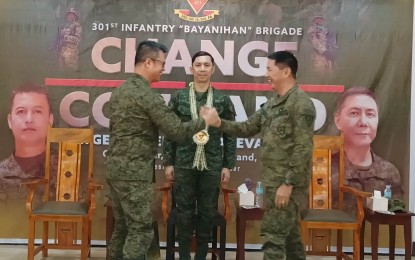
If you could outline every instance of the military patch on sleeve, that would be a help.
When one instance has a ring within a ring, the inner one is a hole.
[[[307,123],[308,127],[309,127],[313,124],[314,118],[314,116],[310,115],[305,115],[305,119]]]

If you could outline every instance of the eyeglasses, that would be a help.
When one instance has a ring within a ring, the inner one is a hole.
[[[165,66],[166,62],[167,61],[164,61],[156,59],[151,58],[151,60],[153,60],[155,62],[160,62],[163,67]]]

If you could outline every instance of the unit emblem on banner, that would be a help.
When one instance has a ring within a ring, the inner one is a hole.
[[[219,15],[219,10],[202,10],[204,6],[205,6],[208,1],[209,0],[187,0],[187,1],[193,10],[196,15],[197,15],[202,11],[202,16],[191,16],[191,10],[187,9],[174,9],[174,14],[178,15],[180,19],[181,19],[192,22],[203,22],[208,21],[214,19],[216,15]]]

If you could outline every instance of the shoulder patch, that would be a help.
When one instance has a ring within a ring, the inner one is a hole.
[[[305,115],[305,119],[308,126],[311,127],[314,121],[314,116],[310,115]]]
[[[316,112],[314,106],[312,107],[300,107],[298,111],[300,113],[298,114],[305,115],[310,115],[315,116]]]

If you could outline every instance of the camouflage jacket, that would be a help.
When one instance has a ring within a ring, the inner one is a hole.
[[[62,47],[71,46],[76,46],[81,40],[82,27],[81,26],[79,22],[75,21],[76,22],[67,23],[64,27],[60,32],[60,35],[62,40],[61,45],[62,43]]]
[[[371,152],[373,161],[371,165],[366,167],[358,166],[351,163],[345,155],[344,172],[344,185],[356,188],[363,191],[372,192],[376,190],[383,192],[387,184],[392,186],[392,199],[401,199],[403,195],[403,191],[402,187],[400,174],[397,168],[391,163],[379,156]],[[339,168],[338,157],[337,155],[333,157],[332,170],[332,191],[334,204],[332,206],[336,209],[338,201],[338,176]],[[356,197],[349,193],[344,193],[343,202],[343,209],[350,212],[354,212],[356,208]]]
[[[20,187],[21,182],[44,178],[45,170],[44,161],[45,163],[45,152],[37,156],[26,158],[16,158],[13,154],[0,162],[0,202],[9,200],[10,199],[18,199],[25,198],[27,193],[27,187]],[[50,172],[50,185],[51,183],[50,193],[51,197],[55,197],[56,187],[57,161],[57,155],[51,155]],[[44,187],[40,187],[37,193],[39,197],[43,192]]]
[[[224,168],[232,169],[235,165],[236,151],[236,139],[224,133],[219,129],[212,127],[208,129],[209,135],[209,141],[204,147],[205,151],[207,166],[209,170],[220,170]],[[187,169],[192,169],[194,157],[197,146],[190,136],[184,143],[178,144],[167,138],[164,139],[163,146],[163,154],[164,166],[173,165],[176,167]],[[176,92],[168,104],[184,123],[185,122],[192,120],[190,107],[189,94],[189,88]],[[225,95],[224,93],[213,88],[213,105],[217,110],[220,117],[229,120],[235,120],[235,112],[233,104],[229,96]],[[207,92],[201,93],[196,92],[196,100],[198,108],[206,104],[207,96]],[[220,139],[223,138],[223,147]]]
[[[110,101],[110,138],[106,161],[106,176],[108,179],[123,180],[140,180],[151,181],[153,176],[154,168],[154,161],[158,146],[159,128],[168,137],[178,141],[182,140],[205,128],[205,123],[203,119],[193,120],[189,122],[183,123],[167,105],[161,95],[151,88],[148,82],[142,77],[136,74],[127,79],[125,83],[113,91]]]
[[[269,100],[257,111],[244,122],[230,122],[226,120],[222,120],[221,128],[224,132],[241,137],[249,137],[261,132],[262,139],[261,148],[262,172],[262,176],[265,186],[270,187],[278,187],[285,182],[292,184],[295,187],[308,188],[311,175],[313,145],[314,123],[316,115],[315,109],[311,99],[297,86],[295,86],[283,96],[274,97]]]

